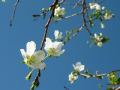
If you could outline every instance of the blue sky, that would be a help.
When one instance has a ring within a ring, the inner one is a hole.
[[[119,41],[120,37],[119,32],[120,34],[119,26],[120,28],[120,15],[119,11],[120,5],[119,6],[120,1],[118,0],[116,2],[112,0],[105,0],[105,2],[101,5],[103,5],[110,10],[115,14],[115,18],[107,22],[104,22],[105,26],[105,30],[101,30],[99,25],[92,29],[93,32],[103,32],[103,35],[109,36],[110,40],[108,43],[104,44],[102,48],[97,48],[99,47],[94,46],[90,49],[86,42],[89,38],[88,33],[84,30],[80,32],[78,36],[66,44],[63,48],[66,50],[65,53],[58,58],[57,59],[54,57],[45,61],[46,65],[47,65],[46,69],[41,72],[40,85],[41,86],[35,90],[66,90],[62,87],[67,86],[71,90],[105,90],[105,88],[99,89],[97,85],[101,83],[103,83],[106,87],[107,81],[103,80],[89,79],[91,80],[84,79],[83,77],[79,77],[79,78],[74,84],[70,84],[68,81],[68,76],[73,70],[72,64],[73,64],[79,61],[83,64],[84,64],[86,69],[90,69],[94,74],[97,69],[101,73],[103,73],[118,69],[120,69],[120,43]],[[36,42],[37,46],[37,50],[39,50],[40,44],[42,39],[44,28],[44,26],[47,20],[47,17],[44,21],[41,17],[38,21],[33,21],[32,14],[39,14],[42,7],[46,8],[51,4],[53,0],[41,0],[43,1],[37,0],[20,0],[19,6],[18,6],[15,19],[12,27],[9,27],[9,21],[11,17],[11,15],[13,11],[13,7],[16,0],[7,0],[7,2],[5,3],[0,2],[0,40],[1,41],[0,46],[0,62],[1,60],[0,67],[0,86],[1,90],[29,90],[30,85],[36,74],[36,71],[35,71],[31,81],[26,81],[25,78],[29,71],[26,65],[22,64],[21,63],[22,58],[23,59],[19,50],[23,47],[24,49],[27,42],[32,40]],[[49,28],[48,37],[53,38],[53,34],[55,29],[58,29],[64,33],[66,31],[64,30],[69,30],[78,27],[82,24],[82,22],[79,18],[81,16],[71,17],[70,19],[61,21],[57,23],[52,22]],[[78,8],[74,11],[69,9],[73,8],[71,7],[63,6],[65,7],[67,11],[67,15],[68,15],[79,10],[79,8]],[[69,0],[69,2],[76,1],[78,0]]]

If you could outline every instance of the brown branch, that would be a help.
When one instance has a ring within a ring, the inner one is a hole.
[[[16,9],[19,3],[19,0],[16,0],[16,2],[14,6],[14,11],[13,9],[12,17],[9,23],[10,26],[12,26],[13,21],[15,17],[16,11]]]
[[[112,71],[107,73],[99,74],[97,76],[100,77],[98,76],[103,76],[103,77],[108,75],[109,74],[113,72],[117,72],[115,73],[120,72],[120,70],[114,70]],[[79,75],[85,77],[92,78],[96,78],[96,75],[93,75],[91,76],[93,77],[89,77],[89,75],[84,74],[80,73]]]
[[[58,0],[55,0],[52,6],[50,7],[52,7],[52,11],[51,15],[48,20],[48,21],[45,26],[45,30],[43,38],[40,49],[41,51],[43,47],[46,40],[47,32],[48,32],[48,28],[53,16],[54,16],[54,12],[57,4],[58,4]]]
[[[45,43],[48,30],[48,28],[53,16],[54,16],[54,12],[57,4],[58,4],[58,0],[55,0],[53,4],[51,5],[52,11],[52,12],[45,26],[45,30],[43,38],[40,49],[41,51],[43,49],[44,43]],[[40,73],[40,69],[38,69],[38,72],[36,77],[34,81],[35,82],[39,82]]]
[[[84,0],[83,0],[82,5],[83,5],[82,8],[82,14],[83,24],[85,25],[83,25],[91,37],[92,36],[93,36],[87,25],[87,22],[85,17],[86,7],[87,9],[86,5],[86,1]]]

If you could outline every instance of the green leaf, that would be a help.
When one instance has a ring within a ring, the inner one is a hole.
[[[109,86],[108,86],[106,90],[111,90],[115,90],[111,88],[113,87]]]
[[[32,76],[33,70],[30,72],[29,73],[26,77],[25,79],[28,80],[30,80]]]
[[[23,63],[21,64],[25,64],[25,61],[24,60],[20,61]]]
[[[102,76],[96,76],[96,78],[101,79],[105,78]]]
[[[98,87],[101,88],[104,86],[102,84],[98,84]]]
[[[117,84],[120,85],[120,78],[117,79]]]
[[[108,41],[110,39],[108,37],[104,37],[102,40],[102,43],[104,43]]]
[[[71,30],[70,29],[69,34],[72,34],[73,30]]]
[[[35,17],[33,18],[39,17],[41,15],[35,14],[31,16]]]
[[[32,84],[31,88],[30,89],[30,90],[34,90],[35,86],[35,85]]]
[[[80,31],[76,28],[76,29],[73,30],[73,32],[77,32],[76,33]]]
[[[69,36],[66,36],[65,39],[66,40],[68,41],[69,40]]]
[[[109,78],[108,76],[110,83],[114,86],[118,85],[117,84],[117,76],[116,72],[112,72],[109,74]]]

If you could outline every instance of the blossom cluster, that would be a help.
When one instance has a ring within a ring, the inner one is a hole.
[[[95,41],[97,45],[97,46],[101,47],[103,43],[102,42],[103,38],[102,33],[96,34],[95,32],[94,37]]]
[[[114,14],[113,14],[109,11],[103,6],[101,6],[97,3],[89,3],[89,7],[92,11],[92,13],[90,15],[89,22],[91,26],[95,25],[93,23],[93,19],[95,19],[95,18],[102,23],[100,25],[102,29],[106,26],[101,22],[104,20],[110,20],[113,16],[114,18]]]
[[[71,84],[75,82],[74,81],[78,79],[78,75],[79,75],[81,71],[83,71],[85,66],[83,65],[79,62],[78,61],[75,65],[73,64],[74,71],[70,73],[72,74],[69,74],[69,80]]]
[[[24,49],[20,49],[20,51],[24,59],[23,62],[29,67],[33,69],[41,69],[41,70],[45,68],[46,66],[47,65],[43,62],[46,57],[49,56],[59,56],[64,53],[65,50],[63,49],[62,51],[62,47],[65,45],[61,42],[56,40],[63,38],[62,37],[62,32],[59,32],[57,29],[54,33],[56,41],[52,41],[51,39],[47,37],[46,40],[44,50],[46,51],[47,55],[48,56],[45,56],[45,52],[42,50],[35,51],[36,49],[36,45],[34,41],[31,41],[26,44],[26,52]]]

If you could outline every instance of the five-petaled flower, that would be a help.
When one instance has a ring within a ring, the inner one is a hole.
[[[45,57],[45,55],[43,51],[42,50],[36,51],[35,52],[36,48],[36,45],[34,41],[31,41],[27,43],[26,48],[26,53],[24,49],[20,49],[20,51],[24,59],[24,63],[30,67],[30,68],[37,69],[41,69],[41,70],[45,68],[46,64],[43,62],[40,61],[43,60]]]
[[[62,37],[62,32],[59,32],[59,30],[55,30],[54,35],[56,40],[63,38]]]
[[[55,11],[54,15],[59,17],[63,17],[65,13],[65,8],[63,8],[57,7],[55,10]]]
[[[52,42],[53,41],[49,38],[46,38],[45,47],[44,48],[49,55],[54,56],[59,56],[64,53],[65,50],[61,50],[61,49],[64,44],[61,42],[56,41]]]

